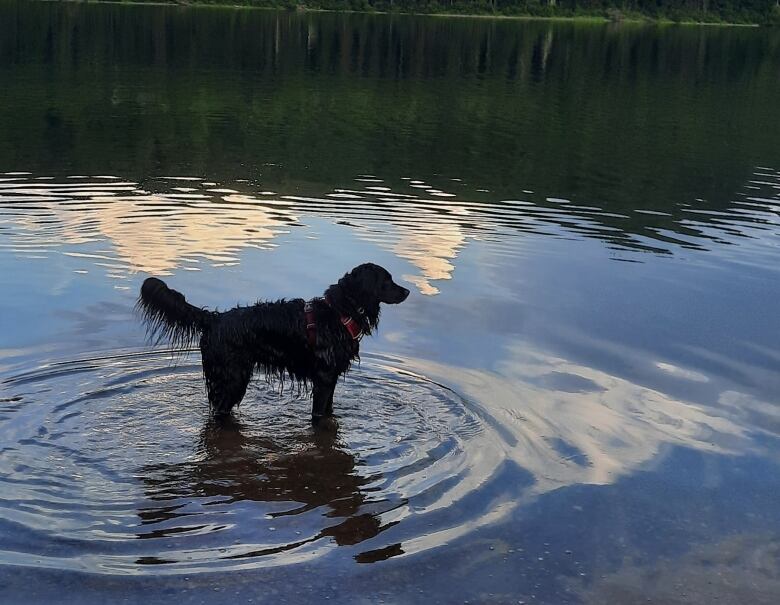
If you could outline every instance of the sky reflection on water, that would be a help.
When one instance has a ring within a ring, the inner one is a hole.
[[[0,4],[19,19],[0,19],[0,73],[13,75],[1,93],[6,136],[0,140],[0,323],[0,491],[0,596],[48,603],[71,587],[73,603],[99,603],[120,587],[132,601],[175,593],[181,602],[282,598],[291,603],[376,601],[593,603],[694,602],[770,603],[778,588],[778,343],[780,163],[776,146],[777,38],[768,32],[627,28],[193,11],[147,8]],[[142,278],[158,274],[195,304],[222,309],[267,298],[316,296],[350,267],[371,259],[414,289],[406,304],[386,310],[379,335],[363,342],[364,361],[340,386],[341,431],[325,443],[305,426],[302,400],[256,383],[233,425],[216,427],[208,419],[196,354],[172,364],[169,352],[150,352],[132,308]],[[153,39],[109,36],[111,29],[151,28]],[[89,39],[76,33],[87,19],[97,35]]]

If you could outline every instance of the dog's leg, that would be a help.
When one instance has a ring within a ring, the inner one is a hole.
[[[216,359],[211,355],[203,354],[203,369],[206,380],[206,384],[209,402],[213,412],[217,415],[225,415],[230,413],[231,409],[243,399],[252,374],[254,364],[243,359],[230,358],[226,359],[220,357]]]
[[[312,423],[316,425],[321,419],[332,415],[332,408],[334,391],[336,386],[336,377],[329,374],[320,373],[314,382],[313,389],[312,416]]]
[[[331,388],[326,407],[326,416],[333,416],[333,406],[334,396],[336,384],[334,383],[332,388]]]

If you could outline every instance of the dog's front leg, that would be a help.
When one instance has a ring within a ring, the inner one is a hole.
[[[316,425],[324,418],[332,415],[332,409],[333,397],[336,385],[336,379],[329,376],[327,378],[321,377],[315,381],[313,388],[312,417],[312,423]]]
[[[330,391],[326,407],[326,416],[331,417],[333,416],[333,404],[335,389],[335,383]]]

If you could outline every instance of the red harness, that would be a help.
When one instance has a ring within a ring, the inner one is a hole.
[[[306,302],[304,307],[307,335],[309,346],[314,349],[316,342],[316,325],[313,300]],[[359,324],[352,318],[348,316],[340,315],[340,319],[341,323],[348,332],[354,341],[359,341],[363,334]],[[327,299],[323,299],[325,303],[332,307]]]

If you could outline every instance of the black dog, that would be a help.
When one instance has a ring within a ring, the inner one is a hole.
[[[312,422],[316,425],[322,418],[332,416],[334,391],[339,376],[348,370],[353,360],[358,358],[360,336],[371,333],[378,325],[381,303],[397,304],[405,300],[410,292],[393,281],[390,273],[380,266],[368,263],[358,266],[325,291],[324,297],[305,302],[301,299],[260,302],[252,306],[235,308],[223,313],[196,307],[186,302],[185,297],[156,278],[148,278],[143,283],[138,305],[150,332],[158,341],[165,338],[180,346],[190,346],[199,338],[208,399],[215,414],[225,415],[242,400],[256,366],[270,378],[289,379],[306,389],[310,387],[313,395]]]

